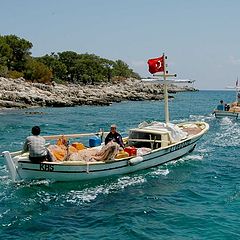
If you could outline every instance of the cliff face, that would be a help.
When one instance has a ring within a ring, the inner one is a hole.
[[[114,102],[118,102],[126,100],[134,101],[149,100],[163,100],[163,86],[158,84],[143,82],[139,80],[129,79],[125,81],[113,84],[108,83],[99,85],[85,85],[71,84],[65,85],[53,83],[52,85],[44,85],[46,84],[27,82],[23,78],[17,79],[9,79],[0,77],[0,108],[13,108],[11,107],[22,108],[44,106],[63,107],[81,105],[108,105]],[[196,89],[185,87],[179,87],[172,85],[169,88],[169,93],[175,93],[181,91],[193,91]]]

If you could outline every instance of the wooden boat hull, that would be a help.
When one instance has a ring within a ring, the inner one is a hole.
[[[137,159],[133,165],[131,161],[135,159],[129,158],[106,163],[96,163],[82,164],[78,162],[67,162],[61,163],[55,162],[33,163],[26,160],[20,160],[17,156],[12,158],[9,152],[3,152],[11,176],[14,181],[18,180],[47,179],[55,181],[79,181],[107,177],[109,176],[126,174],[145,169],[158,166],[177,159],[192,151],[196,145],[197,142],[208,129],[208,124],[205,123],[206,127],[200,133],[172,145],[154,150],[150,153],[142,156],[142,159]],[[12,160],[12,166],[10,165]]]

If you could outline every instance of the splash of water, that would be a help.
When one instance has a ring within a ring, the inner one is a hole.
[[[81,190],[74,190],[70,191],[67,195],[62,195],[62,199],[63,197],[67,203],[82,204],[85,202],[90,202],[94,200],[101,194],[106,195],[116,191],[118,191],[130,186],[134,186],[135,185],[144,183],[146,180],[145,178],[141,176],[137,176],[133,177],[132,177],[127,176],[119,178],[116,182],[114,182],[107,184],[103,184],[93,187],[88,188]]]

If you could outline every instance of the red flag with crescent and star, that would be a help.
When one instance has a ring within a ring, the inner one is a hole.
[[[150,59],[148,60],[149,70],[150,73],[153,74],[157,72],[164,72],[164,56],[162,56],[158,58]]]

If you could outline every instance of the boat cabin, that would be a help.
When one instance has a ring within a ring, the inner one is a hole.
[[[143,148],[141,147],[151,148],[152,150],[168,146],[170,143],[170,138],[169,136],[170,132],[164,129],[164,131],[158,130],[148,129],[140,128],[136,128],[134,129],[130,129],[129,132],[128,145],[133,146],[134,146],[137,148]]]

